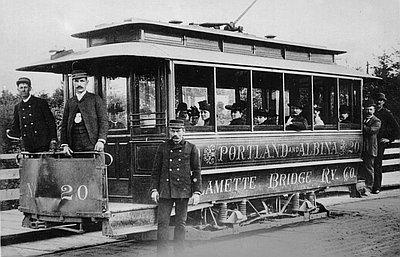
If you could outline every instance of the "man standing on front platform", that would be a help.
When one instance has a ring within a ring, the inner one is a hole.
[[[101,97],[95,94],[86,91],[88,80],[86,72],[82,70],[76,70],[72,72],[72,80],[76,95],[68,100],[65,106],[64,111],[61,132],[61,147],[63,147],[63,152],[68,155],[74,152],[95,151],[104,152],[104,143],[105,145],[108,131],[108,123],[107,112],[105,103]]]
[[[174,253],[178,255],[183,253],[185,236],[185,227],[186,223],[189,198],[192,197],[194,206],[198,204],[201,192],[201,172],[200,153],[198,148],[193,144],[184,139],[185,128],[183,120],[171,120],[169,123],[169,133],[170,139],[160,145],[157,150],[152,171],[152,184],[151,197],[154,202],[158,203],[158,209],[157,216],[158,222],[157,241],[157,252],[158,256],[164,256],[168,255],[169,224],[172,208],[175,203]]]

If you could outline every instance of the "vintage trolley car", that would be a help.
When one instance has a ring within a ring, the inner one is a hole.
[[[238,31],[219,29],[217,24],[194,24],[184,25],[178,22],[167,23],[133,19],[120,23],[99,26],[95,29],[71,35],[86,40],[87,48],[78,51],[66,50],[53,54],[50,59],[17,69],[21,71],[47,72],[62,74],[65,98],[72,97],[73,91],[70,74],[74,66],[85,69],[91,76],[92,90],[106,101],[109,115],[110,127],[105,150],[115,158],[104,175],[104,163],[97,165],[98,156],[92,160],[56,158],[50,155],[45,162],[55,169],[60,166],[64,167],[62,173],[55,172],[56,194],[52,196],[55,205],[64,204],[58,208],[44,208],[30,191],[31,182],[39,175],[29,172],[29,165],[22,165],[21,186],[21,209],[29,221],[76,222],[103,220],[105,235],[116,235],[141,226],[154,225],[156,207],[149,198],[150,175],[156,148],[168,135],[166,127],[168,119],[176,118],[178,104],[183,103],[193,110],[199,107],[199,102],[206,100],[210,117],[207,123],[189,110],[185,138],[200,147],[202,161],[203,191],[200,205],[191,209],[195,214],[209,209],[216,222],[223,222],[230,216],[226,214],[232,205],[244,215],[257,208],[256,201],[261,199],[263,213],[282,212],[281,197],[286,195],[295,212],[305,199],[311,200],[316,192],[329,188],[354,186],[357,180],[361,149],[361,108],[363,79],[372,77],[336,64],[335,57],[346,52],[319,46],[281,41],[273,38],[261,38]],[[303,130],[291,130],[285,124],[291,102],[301,102],[307,125]],[[243,125],[229,125],[232,116],[225,106],[240,102],[244,103]],[[262,108],[268,115],[268,124],[257,124],[253,117]],[[343,109],[349,111],[348,120],[342,123],[339,118]],[[23,162],[44,162],[43,158],[24,158]],[[197,221],[208,222],[204,215],[193,215]],[[314,122],[316,107],[323,122]],[[80,160],[92,171],[88,172],[78,164]],[[66,196],[63,185],[71,185]],[[60,202],[62,196],[69,198]]]

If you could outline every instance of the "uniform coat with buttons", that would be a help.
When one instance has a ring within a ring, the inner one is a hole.
[[[190,198],[195,191],[201,193],[202,180],[201,182],[201,172],[200,153],[198,148],[193,144],[183,139],[179,144],[176,144],[170,139],[158,146],[155,158],[152,173],[152,189],[157,189],[161,198],[171,199],[172,198]]]
[[[61,143],[64,144],[72,145],[71,131],[75,116],[79,107],[83,120],[91,142],[94,146],[97,143],[98,139],[102,139],[106,141],[108,130],[108,120],[106,106],[102,98],[95,94],[88,92],[87,91],[80,101],[78,100],[77,96],[70,98],[65,105],[62,124],[61,133]]]
[[[13,124],[9,134],[14,137],[22,137],[23,148],[28,152],[46,151],[49,149],[50,141],[57,138],[56,126],[54,117],[50,110],[46,100],[31,95],[30,99],[26,102],[22,101],[16,105],[15,104],[14,113]]]

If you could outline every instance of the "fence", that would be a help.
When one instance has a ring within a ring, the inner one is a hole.
[[[0,199],[1,211],[6,210],[18,208],[19,200],[19,185],[20,181],[19,170],[16,160],[16,154],[0,154]],[[400,140],[396,140],[395,142],[391,144],[389,148],[386,149],[383,164],[383,172],[387,173],[388,172],[400,171]]]

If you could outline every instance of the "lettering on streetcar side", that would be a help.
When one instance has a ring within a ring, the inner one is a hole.
[[[229,177],[210,179],[202,182],[205,189],[202,195],[212,195],[224,193],[246,194],[246,192],[256,190],[265,191],[265,189],[276,191],[284,190],[303,189],[322,186],[341,184],[344,182],[356,182],[357,174],[357,167],[345,166],[340,167],[334,166],[332,167],[322,167],[315,169],[311,169],[288,172],[273,172],[269,173],[264,171],[254,175],[235,177]]]
[[[355,140],[345,141],[340,141],[303,142],[296,144],[281,143],[261,144],[248,144],[226,145],[223,144],[219,145],[210,144],[202,148],[204,165],[214,165],[217,163],[238,162],[255,161],[262,161],[276,159],[286,159],[304,157],[329,156],[344,156],[350,154],[356,154],[360,152],[360,142]]]

